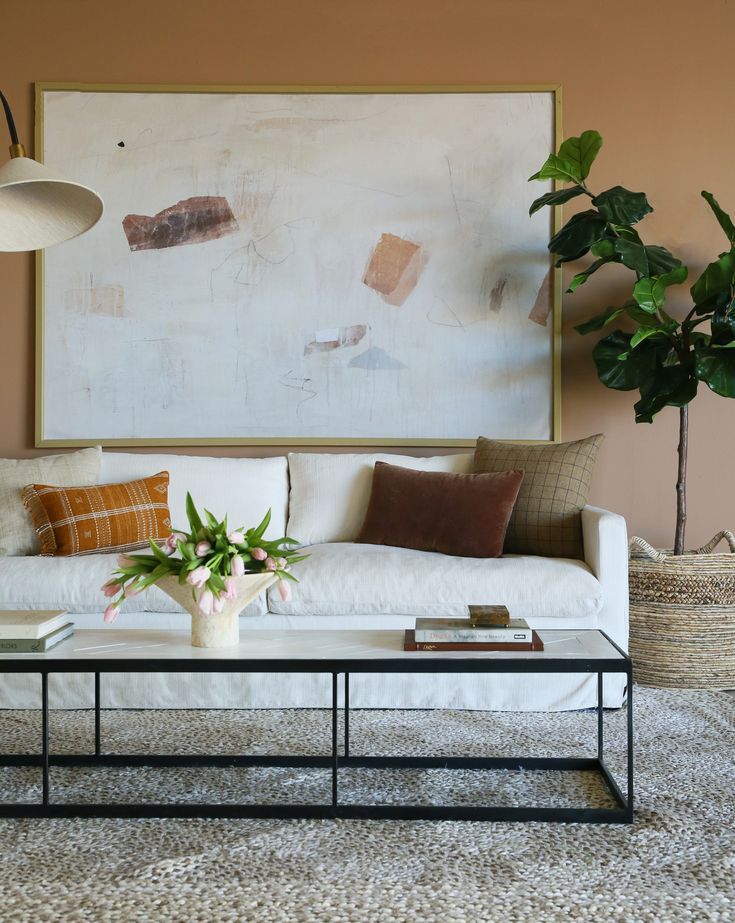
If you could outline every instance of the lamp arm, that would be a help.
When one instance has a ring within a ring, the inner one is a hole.
[[[8,102],[4,94],[0,90],[0,98],[4,109],[12,144],[16,145],[20,144],[13,116]]]
[[[10,152],[11,158],[20,157],[25,157],[26,153],[22,144],[20,144],[13,116],[8,102],[4,94],[0,90],[0,100],[2,103],[6,118],[11,139]]]

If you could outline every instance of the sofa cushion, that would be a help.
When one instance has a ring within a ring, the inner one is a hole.
[[[66,609],[71,613],[99,613],[100,628],[102,625],[102,613],[109,600],[105,599],[100,588],[111,576],[116,567],[116,555],[107,553],[67,557],[47,557],[21,556],[0,558],[0,609]],[[183,609],[154,585],[148,590],[126,601],[121,610],[118,627],[125,627],[124,618],[126,612],[145,612],[184,613]],[[244,610],[244,615],[260,615],[267,611],[264,593]],[[189,628],[188,616],[181,624],[181,628]]]
[[[21,500],[21,490],[30,483],[43,483],[66,487],[92,485],[98,482],[102,452],[98,446],[64,454],[25,459],[0,459],[0,555],[29,555],[38,553],[39,545],[31,520]]]
[[[353,542],[358,534],[367,512],[375,462],[380,461],[416,470],[468,473],[473,470],[473,454],[467,453],[422,458],[390,454],[350,454],[292,453],[288,456],[290,487],[288,534],[304,545],[310,545],[331,542]]]
[[[510,553],[575,558],[584,558],[581,513],[587,502],[594,463],[604,435],[598,434],[575,442],[546,445],[517,444],[478,437],[475,455],[475,472],[496,472],[516,468],[524,470],[524,477],[507,531],[505,549]]]
[[[40,542],[40,554],[50,556],[86,555],[97,552],[122,552],[149,547],[149,541],[162,542],[171,534],[171,522],[167,499],[169,475],[164,471],[149,477],[120,484],[81,486],[67,488],[35,484],[29,485],[23,490],[22,499],[31,517]]]
[[[446,472],[417,471],[379,461],[375,464],[368,512],[355,542],[394,546],[467,557],[499,557],[503,551],[503,543],[509,519],[523,476],[523,471],[511,471],[486,474],[461,474]]]
[[[137,454],[103,451],[100,482],[109,483],[126,481],[144,477],[154,471],[165,470],[169,472],[169,505],[173,527],[188,531],[185,507],[186,493],[190,492],[198,509],[206,508],[218,518],[228,515],[228,522],[234,529],[242,526],[249,528],[258,525],[269,508],[273,514],[266,536],[269,540],[285,536],[288,495],[287,460],[282,456],[262,459],[242,458],[222,458],[164,454]]]
[[[269,590],[269,610],[286,615],[361,615],[370,613],[449,616],[465,616],[467,604],[506,604],[515,617],[528,619],[557,617],[564,620],[596,616],[602,606],[602,588],[585,563],[576,560],[523,556],[507,556],[489,559],[467,558],[386,546],[345,543],[328,543],[307,548],[310,557],[299,564],[294,573],[300,582],[293,585],[293,599],[287,603],[281,600],[276,588]]]

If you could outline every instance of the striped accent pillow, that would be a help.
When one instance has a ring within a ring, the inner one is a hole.
[[[61,487],[33,484],[26,486],[22,492],[22,500],[31,517],[44,556],[61,556],[90,554],[98,552],[124,552],[148,546],[149,540],[162,541],[172,532],[168,500],[169,472],[163,471],[150,477],[126,483],[76,487]]]

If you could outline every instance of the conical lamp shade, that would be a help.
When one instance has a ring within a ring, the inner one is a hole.
[[[63,179],[35,160],[25,157],[14,157],[0,168],[0,251],[25,251],[41,249],[78,236],[96,224],[103,213],[103,202],[94,191],[80,184]]]

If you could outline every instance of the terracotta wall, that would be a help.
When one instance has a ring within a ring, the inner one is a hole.
[[[248,0],[33,0],[3,0],[0,18],[0,85],[13,103],[20,133],[29,143],[33,134],[33,81],[272,84],[467,84],[562,83],[564,94],[564,129],[569,135],[594,126],[606,139],[593,180],[600,189],[616,183],[647,191],[656,211],[645,223],[645,238],[674,249],[696,273],[723,248],[723,240],[698,192],[712,189],[725,207],[735,211],[732,161],[735,141],[729,62],[735,25],[735,5],[726,0],[619,0],[614,5],[568,0],[561,4],[530,0],[275,0],[265,3]],[[617,302],[622,278],[612,271],[564,302],[563,438],[570,439],[602,430],[607,438],[596,477],[592,501],[627,515],[630,529],[659,544],[672,540],[677,411],[667,409],[652,426],[634,425],[631,395],[606,391],[596,380],[589,355],[592,341],[578,337],[570,327],[592,309]],[[0,254],[0,456],[33,455],[33,265],[31,256]],[[689,542],[699,544],[724,525],[735,528],[735,505],[729,472],[735,445],[735,403],[704,393],[691,410]],[[274,454],[244,449],[237,454]]]

